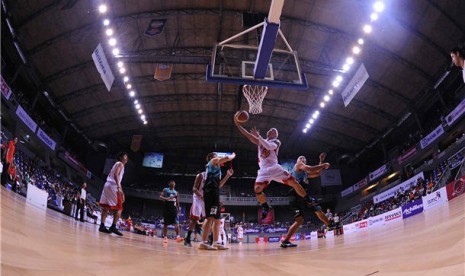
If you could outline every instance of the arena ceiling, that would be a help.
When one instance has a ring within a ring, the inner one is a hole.
[[[235,128],[232,118],[236,110],[249,108],[239,86],[230,84],[218,85],[205,82],[206,65],[210,62],[213,45],[244,30],[243,13],[268,13],[271,1],[232,1],[228,0],[166,1],[141,0],[135,1],[100,1],[109,3],[109,14],[117,35],[121,58],[125,63],[148,119],[148,125],[142,124],[117,70],[116,61],[106,47],[107,55],[116,78],[110,93],[105,87],[90,56],[98,44],[107,45],[101,16],[97,10],[99,1],[81,0],[44,0],[38,1],[2,0],[28,64],[24,65],[18,58],[9,75],[27,83],[14,85],[23,87],[24,93],[32,96],[56,123],[61,119],[59,135],[64,135],[66,126],[75,128],[91,141],[97,141],[129,147],[132,134],[144,134],[143,144],[144,150],[185,153],[190,150],[203,153],[214,150],[248,152],[253,156],[254,148]],[[361,27],[368,22],[374,1],[358,0],[339,1],[335,0],[285,0],[281,19],[281,29],[292,47],[298,51],[302,68],[309,81],[309,89],[304,91],[270,88],[263,104],[263,113],[252,117],[247,126],[256,126],[264,132],[271,127],[278,127],[284,147],[282,152],[293,158],[301,153],[315,155],[322,150],[356,155],[381,138],[391,128],[404,135],[406,130],[396,125],[409,112],[419,112],[430,103],[434,103],[442,92],[432,89],[450,64],[449,50],[465,37],[465,2],[459,0],[441,1],[399,0],[385,1],[386,7],[377,22],[373,24],[374,31],[367,37],[359,60],[365,65],[370,77],[349,106],[345,107],[339,94],[334,97],[309,133],[303,135],[302,130],[312,111],[316,108],[362,32]],[[159,82],[153,78],[156,63],[174,64],[171,80]],[[143,35],[151,19],[167,19],[163,32],[153,37]],[[355,71],[353,69],[341,86],[345,87]],[[2,41],[6,29],[2,25]]]

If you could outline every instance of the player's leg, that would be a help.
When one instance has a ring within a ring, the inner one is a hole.
[[[256,198],[259,202],[262,208],[261,218],[262,220],[266,218],[271,208],[271,206],[267,203],[267,199],[265,194],[263,191],[267,186],[270,183],[267,181],[263,181],[261,182],[255,182],[254,189],[255,194]]]
[[[318,206],[312,206],[310,207],[311,209],[316,215],[326,226],[328,231],[330,231],[334,229],[336,227],[332,221],[331,223],[322,210],[321,207],[317,205]]]
[[[100,232],[107,233],[112,233],[105,227],[105,223],[109,210],[109,208],[107,207],[102,207],[101,219],[101,223],[99,229]]]
[[[294,217],[294,222],[289,229],[286,236],[284,241],[281,243],[281,247],[284,248],[292,247],[296,247],[297,245],[290,242],[291,237],[292,237],[303,223],[304,217],[304,202],[302,198],[296,194],[295,190],[293,191],[292,191],[289,197],[290,209]]]
[[[117,204],[116,208],[117,208],[114,213],[113,223],[109,230],[110,231],[115,234],[120,236],[124,236],[123,235],[117,228],[116,230],[116,224],[120,218],[123,210],[123,205],[122,207],[123,201],[121,194],[118,191],[116,195],[117,197]]]
[[[215,247],[211,246],[208,242],[208,236],[209,236],[213,221],[218,210],[218,206],[215,206],[215,195],[213,191],[209,191],[204,193],[205,210],[206,214],[205,223],[204,221],[203,227],[202,240],[199,246],[199,249],[212,250],[217,250]]]

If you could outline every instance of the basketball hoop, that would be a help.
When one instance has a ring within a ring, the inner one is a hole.
[[[244,85],[242,89],[243,93],[249,104],[249,113],[254,114],[258,114],[262,112],[262,104],[263,100],[267,93],[268,87],[266,86],[248,85]]]

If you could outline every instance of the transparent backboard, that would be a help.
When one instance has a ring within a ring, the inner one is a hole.
[[[258,46],[250,45],[225,44],[215,46],[212,53],[212,58],[211,62],[207,68],[207,82],[218,82],[257,85],[272,87],[278,87],[294,89],[307,89],[308,85],[305,75],[301,72],[297,52],[279,49],[274,49],[268,63],[266,73],[264,79],[256,79],[254,76],[254,69],[259,51]]]

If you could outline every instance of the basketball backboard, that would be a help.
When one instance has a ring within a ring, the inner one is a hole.
[[[308,85],[305,75],[301,72],[297,52],[280,49],[273,49],[264,79],[256,79],[254,76],[254,69],[260,47],[251,45],[226,44],[222,45],[216,44],[213,50],[211,63],[207,67],[207,82],[218,82],[244,84],[295,89],[307,89]]]

